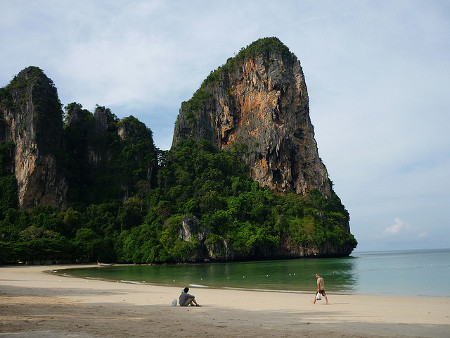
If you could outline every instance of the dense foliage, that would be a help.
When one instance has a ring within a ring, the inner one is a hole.
[[[94,115],[77,103],[71,103],[66,108],[64,133],[65,165],[66,171],[65,175],[68,180],[69,186],[68,196],[71,206],[84,206],[105,201],[113,201],[131,196],[150,183],[151,169],[156,166],[156,149],[153,143],[152,132],[141,122],[132,116],[119,120],[108,108],[97,106]]]
[[[2,211],[17,207],[17,181],[15,175],[9,170],[7,168],[12,162],[12,157],[14,144],[11,142],[4,142],[0,144],[0,217],[2,217]]]
[[[141,191],[122,202],[118,200],[97,204],[92,204],[84,208],[61,210],[38,207],[23,212],[11,208],[4,210],[0,225],[0,249],[2,263],[19,261],[48,260],[108,261],[141,263],[194,261],[203,259],[205,247],[210,248],[224,240],[229,242],[237,258],[250,258],[277,257],[282,243],[289,241],[303,247],[320,246],[327,242],[337,245],[356,245],[355,238],[344,229],[349,216],[335,193],[329,202],[317,191],[312,191],[306,199],[295,194],[277,195],[248,178],[246,167],[242,165],[240,159],[245,148],[236,147],[229,151],[219,151],[206,141],[180,141],[178,146],[170,151],[157,176],[157,185],[145,192]],[[184,216],[195,216],[199,221],[199,228],[208,229],[203,243],[196,235],[191,241],[181,241],[179,233]]]
[[[37,67],[30,67],[24,71],[27,76],[16,76],[8,87],[0,89],[0,108],[19,111],[23,100],[18,93],[31,83],[39,131],[37,137],[45,150],[55,154],[67,182],[67,207],[62,209],[38,206],[28,210],[18,210],[17,183],[13,170],[14,143],[0,140],[0,264],[39,261],[57,261],[143,263],[184,262],[202,261],[207,258],[216,260],[274,258],[286,257],[289,250],[294,253],[327,247],[344,248],[349,252],[356,246],[356,241],[349,231],[349,215],[334,191],[329,199],[324,198],[318,190],[312,190],[306,198],[293,193],[275,194],[249,178],[248,168],[240,161],[246,154],[246,148],[237,144],[222,152],[206,141],[182,140],[168,152],[158,150],[154,145],[151,130],[132,116],[120,120],[107,108],[98,106],[93,114],[77,103],[68,104],[63,115],[54,85]],[[182,110],[192,123],[204,105],[214,100],[207,86],[215,81],[221,81],[228,70],[255,53],[278,53],[289,60],[296,57],[275,37],[257,40],[210,75],[190,100],[182,104]],[[193,221],[189,240],[184,239],[183,221]],[[6,135],[3,117],[0,109],[0,137]],[[45,127],[51,131],[44,134]]]

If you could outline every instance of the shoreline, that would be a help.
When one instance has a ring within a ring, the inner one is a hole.
[[[450,299],[429,297],[393,297],[366,295],[328,294],[330,304],[319,303],[312,304],[313,295],[308,293],[204,288],[191,288],[191,292],[203,307],[195,308],[171,307],[172,299],[178,299],[179,287],[148,284],[124,283],[75,277],[67,277],[43,272],[74,267],[74,265],[41,265],[37,266],[0,266],[0,336],[30,337],[34,336],[55,337],[73,334],[83,337],[132,337],[139,336],[166,337],[175,335],[209,337],[243,336],[247,337],[268,336],[292,337],[325,335],[333,337],[389,337],[393,336],[424,337],[447,337],[450,327]],[[75,265],[79,267],[93,267],[98,265]]]
[[[86,276],[78,276],[65,273],[64,270],[71,269],[95,268],[112,267],[141,266],[141,264],[93,264],[71,264],[65,265],[65,268],[55,272],[55,269],[50,269],[43,271],[47,273],[64,277],[77,278],[113,282],[159,286],[166,287],[176,287],[181,288],[185,286],[176,286],[169,283],[134,280],[133,279],[127,280],[109,278]],[[403,290],[399,290],[399,293],[392,294],[394,293],[380,291],[376,292],[350,292],[331,290],[326,291],[336,295],[362,296],[402,297],[423,298],[439,298],[450,299],[450,295],[424,294],[417,294],[406,292]],[[215,285],[189,284],[189,288],[197,288],[219,290],[253,291],[260,292],[290,293],[293,294],[313,294],[315,290],[276,289],[253,288],[247,287],[239,287]],[[62,266],[60,265],[48,265],[51,266]],[[12,266],[23,266],[21,264]]]
[[[187,285],[193,289],[225,290],[227,290],[257,292],[279,293],[302,294],[306,294],[310,295],[314,293],[314,291],[308,290],[293,290],[271,289],[244,288],[234,287],[226,287],[191,284]],[[121,283],[129,284],[146,285],[158,287],[177,287],[170,284],[147,282],[142,282],[130,280],[119,280],[96,277],[89,277],[75,276],[62,272],[66,269],[61,269],[61,273],[54,273],[50,270],[43,270],[42,273],[47,273],[51,275],[69,278],[75,278],[91,280],[95,280],[116,283],[116,282]],[[346,296],[369,296],[392,297],[396,297],[403,298],[401,297],[416,298],[437,298],[450,299],[450,296],[415,295],[410,295],[406,296],[400,295],[384,295],[376,293],[348,293],[336,291],[329,291],[330,294]],[[98,267],[95,265],[83,266],[86,267]],[[182,288],[179,285],[178,288]]]

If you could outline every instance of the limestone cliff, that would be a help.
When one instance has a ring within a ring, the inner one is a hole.
[[[120,120],[107,108],[98,105],[93,114],[82,108],[81,104],[71,103],[66,107],[67,121],[65,131],[65,150],[69,153],[69,158],[66,172],[69,179],[69,200],[87,205],[104,200],[121,199],[125,200],[137,192],[136,184],[149,187],[157,164],[155,147],[153,143],[152,132],[141,122],[132,116]]]
[[[265,38],[257,41],[241,51],[237,56],[228,60],[226,64],[210,74],[190,100],[182,104],[175,128],[173,145],[183,138],[206,139],[221,148],[226,148],[234,144],[244,144],[248,150],[248,155],[243,159],[249,164],[251,177],[262,185],[278,192],[292,191],[298,194],[305,195],[315,187],[328,199],[331,195],[331,187],[327,171],[319,156],[309,112],[309,100],[304,76],[300,63],[295,56],[277,38]]]
[[[23,210],[38,206],[49,206],[63,209],[70,205],[84,206],[109,200],[126,199],[138,191],[137,181],[140,187],[149,187],[157,165],[156,154],[151,130],[132,116],[120,120],[107,108],[98,106],[93,114],[83,108],[80,104],[72,103],[67,106],[64,114],[53,82],[38,67],[28,67],[19,73],[8,86],[0,89],[0,152],[6,154],[0,162],[0,173],[5,172],[15,176],[17,183],[18,207]]]
[[[6,88],[2,89],[2,101],[0,107],[0,114],[3,126],[1,129],[0,142],[12,142],[14,146],[14,159],[12,167],[18,183],[18,199],[19,207],[23,209],[39,205],[44,206],[63,207],[66,201],[67,185],[61,170],[57,155],[62,145],[62,109],[53,83],[38,67],[28,67],[19,73]]]

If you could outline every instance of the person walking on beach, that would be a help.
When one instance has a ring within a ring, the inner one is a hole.
[[[196,302],[195,297],[195,296],[189,294],[189,289],[188,287],[184,288],[184,289],[179,297],[179,302],[180,306],[190,306],[188,305],[195,306],[201,306]]]
[[[326,303],[327,305],[328,303],[328,301],[324,286],[324,279],[317,274],[316,273],[317,283],[317,291],[316,295],[319,293],[323,296],[325,297]],[[314,301],[314,305],[316,302],[316,296],[315,295]]]

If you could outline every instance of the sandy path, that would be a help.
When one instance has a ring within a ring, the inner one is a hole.
[[[165,337],[173,336],[202,337],[255,337],[266,336],[289,337],[312,336],[351,337],[450,337],[450,298],[419,298],[343,295],[329,294],[330,305],[326,305],[321,301],[314,305],[310,302],[314,295],[267,292],[206,289],[194,289],[190,291],[202,306],[185,308],[171,306],[172,300],[178,298],[180,288],[120,283],[64,277],[43,273],[44,270],[61,269],[65,266],[16,266],[12,267],[0,267],[0,336],[25,337]]]

